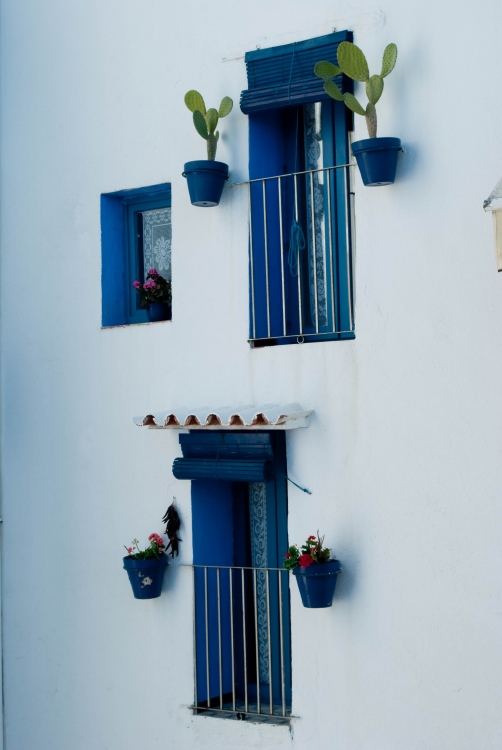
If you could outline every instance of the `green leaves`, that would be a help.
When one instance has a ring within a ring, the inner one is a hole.
[[[394,68],[397,60],[397,54],[398,52],[397,47],[394,43],[390,43],[385,49],[383,55],[381,75],[382,78],[390,74]]]
[[[364,82],[368,80],[369,76],[369,70],[367,62],[362,50],[350,42],[340,42],[337,55],[339,64],[342,71],[348,76],[354,80]]]
[[[231,111],[233,107],[233,100],[229,97],[224,97],[221,102],[218,112],[218,117],[222,118],[228,115]]]
[[[186,93],[184,99],[185,103],[188,109],[193,112],[197,110],[204,115],[206,114],[206,109],[205,105],[204,100],[201,94],[195,90],[191,90]]]
[[[325,81],[329,79],[337,76],[341,73],[341,69],[333,64],[327,61],[320,61],[315,65],[314,70],[314,74],[319,77],[325,80]]]
[[[324,89],[327,94],[332,98],[338,101],[344,101],[344,96],[336,84],[332,80],[327,80],[324,84]]]
[[[203,114],[199,110],[195,110],[193,114],[193,119],[194,125],[197,131],[201,137],[207,140],[209,136],[206,120]]]
[[[366,83],[366,92],[368,99],[372,104],[376,104],[380,98],[382,94],[384,87],[384,82],[382,77],[378,75],[372,75]]]
[[[344,93],[344,99],[346,106],[354,112],[362,116],[366,116],[366,111],[358,101],[353,95],[349,93]]]

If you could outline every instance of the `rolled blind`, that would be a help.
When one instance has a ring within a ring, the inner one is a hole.
[[[274,464],[271,460],[254,460],[250,459],[238,460],[232,460],[217,458],[176,458],[173,463],[172,471],[175,478],[192,480],[201,479],[214,479],[232,481],[252,482],[256,481],[261,482],[273,481],[275,475]]]
[[[316,63],[324,59],[336,65],[338,44],[343,41],[352,41],[353,34],[349,31],[342,31],[296,43],[247,52],[245,58],[249,88],[241,93],[240,107],[244,115],[269,109],[330,99],[323,89],[323,81],[314,74],[313,69]],[[352,83],[343,75],[333,79],[344,91],[351,91]]]

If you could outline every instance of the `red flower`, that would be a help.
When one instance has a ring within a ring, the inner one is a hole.
[[[313,558],[308,554],[302,554],[299,559],[299,563],[300,567],[308,568],[313,562]]]
[[[292,555],[288,552],[287,552],[284,557],[289,559],[291,556]]]
[[[130,555],[133,550],[132,546],[131,548],[127,548],[128,553],[129,553]]]
[[[316,538],[316,537],[312,535],[308,537],[308,541],[313,540],[317,539]]]

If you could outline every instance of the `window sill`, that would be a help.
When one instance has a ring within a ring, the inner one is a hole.
[[[105,330],[121,328],[127,328],[138,327],[162,324],[168,323],[172,323],[172,320],[165,320],[161,321],[152,321],[154,322],[147,321],[140,323],[131,323],[119,324],[107,326],[100,326],[101,330]]]

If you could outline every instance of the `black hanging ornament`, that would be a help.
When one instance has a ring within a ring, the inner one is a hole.
[[[166,554],[171,549],[170,553],[173,558],[179,554],[178,547],[178,543],[182,540],[177,537],[177,533],[180,527],[181,523],[179,516],[174,506],[174,500],[168,508],[162,520],[163,523],[166,523],[166,530],[165,532],[169,539],[169,542],[165,550]]]

